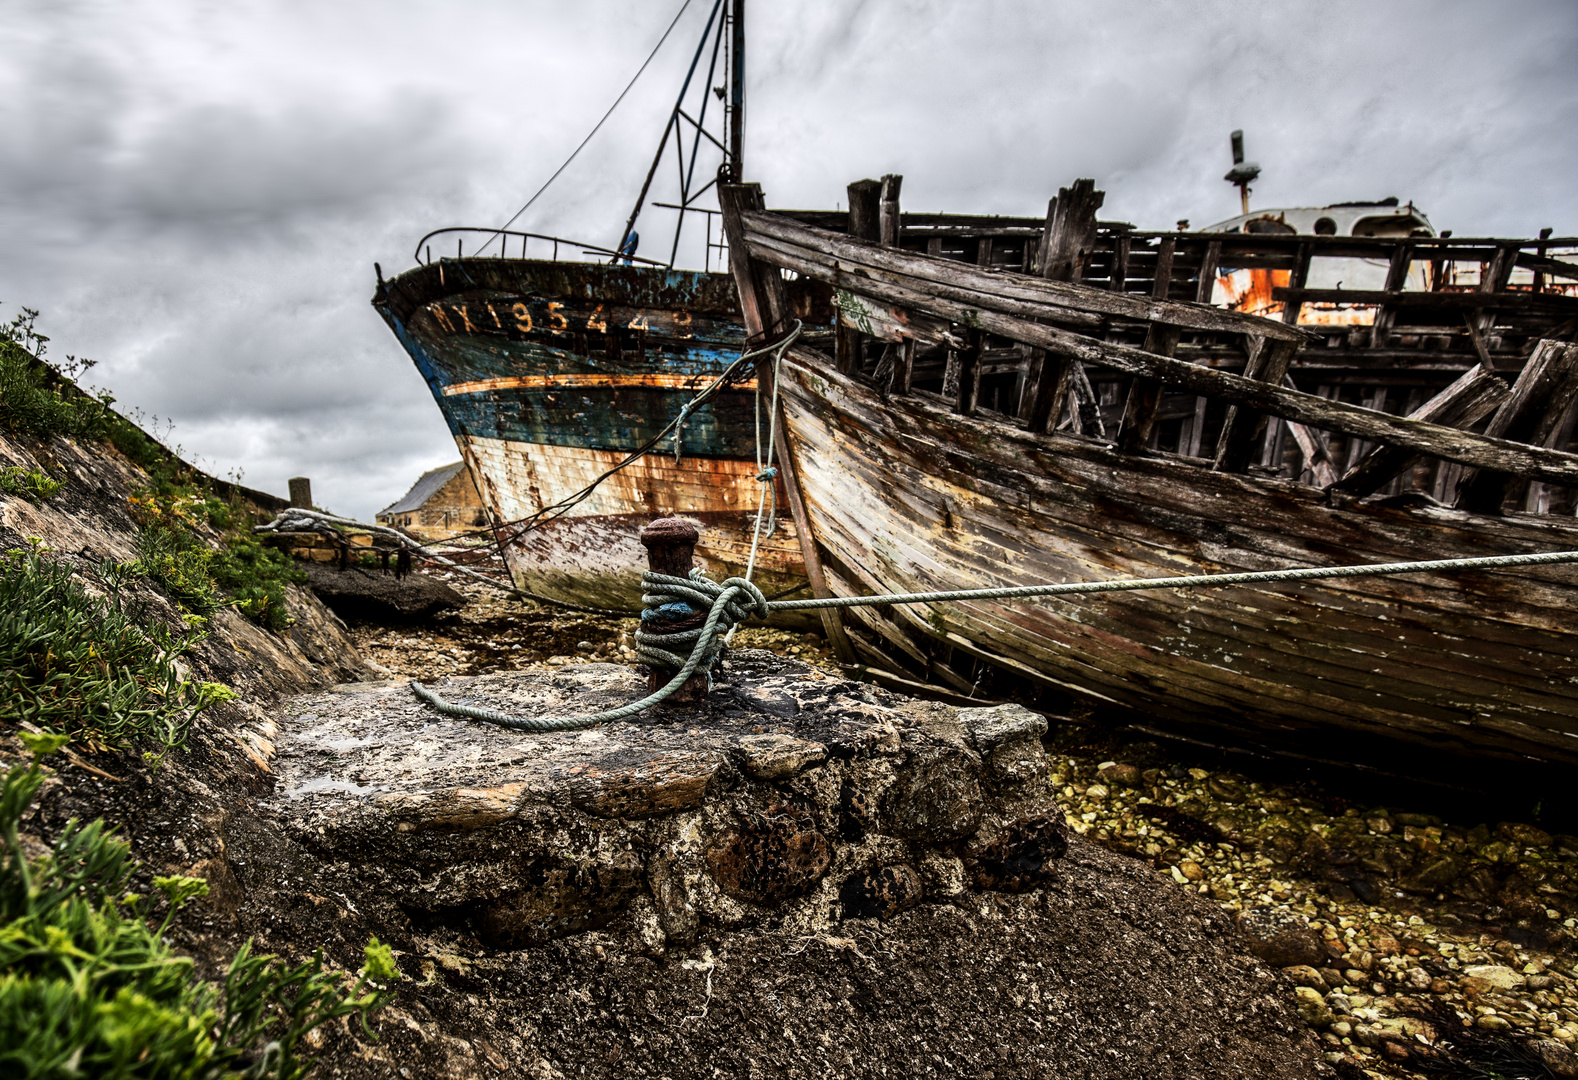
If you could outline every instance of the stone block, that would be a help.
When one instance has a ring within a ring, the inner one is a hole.
[[[817,829],[813,815],[806,809],[788,804],[775,804],[762,813],[749,813],[736,828],[720,835],[708,847],[707,860],[713,879],[726,895],[770,907],[809,891],[830,867],[832,850],[827,838]]]

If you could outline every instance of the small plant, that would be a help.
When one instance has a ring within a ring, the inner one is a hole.
[[[292,620],[287,607],[286,584],[305,582],[306,575],[289,555],[275,548],[264,546],[250,533],[242,533],[229,539],[212,564],[213,579],[232,595],[230,603],[239,611],[266,627],[277,632],[287,629]]]
[[[386,985],[399,977],[388,947],[371,938],[365,952],[365,966],[355,980],[326,966],[321,952],[294,967],[241,946],[218,989],[195,978],[192,961],[173,952],[163,939],[180,907],[209,890],[204,880],[183,876],[153,877],[152,883],[163,902],[163,917],[153,922],[154,899],[128,891],[136,869],[127,846],[98,820],[84,826],[72,818],[41,857],[29,857],[22,847],[17,826],[45,778],[38,759],[61,748],[63,736],[23,735],[34,760],[11,766],[0,781],[0,835],[5,857],[0,869],[0,1074],[29,1080],[67,1076],[89,1076],[128,1080],[204,1080],[241,1077],[298,1080],[310,1065],[299,1052],[305,1034],[331,1020],[356,1014],[368,1036],[367,1016],[392,996]]]
[[[73,577],[71,569],[33,548],[0,554],[0,722],[15,727],[25,721],[76,739],[125,750],[138,742],[152,742],[164,752],[183,744],[193,721],[206,708],[234,694],[227,686],[184,679],[175,659],[202,640],[203,632],[189,627],[177,635],[127,607],[121,590],[142,571],[136,564],[107,564],[99,570],[108,595],[91,597]]]
[[[47,438],[58,434],[80,437],[95,437],[104,430],[107,410],[104,404],[89,396],[63,392],[61,376],[39,362],[22,344],[28,342],[39,348],[47,338],[31,334],[31,317],[37,314],[31,311],[24,326],[21,316],[8,326],[0,326],[0,427],[13,432]]]
[[[200,616],[207,616],[223,605],[209,569],[217,553],[200,539],[177,525],[154,523],[144,527],[138,535],[137,544],[138,554],[137,565],[145,575],[159,585],[185,609]]]
[[[0,494],[21,497],[35,503],[50,499],[63,488],[64,482],[53,478],[40,470],[17,467],[8,467],[0,471]]]

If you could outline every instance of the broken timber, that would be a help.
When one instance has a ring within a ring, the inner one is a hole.
[[[1434,266],[1459,249],[1485,252],[1477,342],[1419,334],[1410,299],[1338,341],[1306,290],[1269,318],[1204,306],[1221,267],[1282,260],[1291,281],[1303,283],[1312,259],[1350,249],[1373,261],[1384,245],[1323,237],[1162,237],[1148,273],[1143,257],[1153,235],[1112,228],[1105,264],[1098,229],[1095,255],[1067,282],[1026,273],[1051,262],[1058,203],[1041,233],[1018,231],[1019,264],[959,248],[945,228],[905,214],[898,247],[766,211],[754,184],[722,190],[735,277],[743,296],[781,290],[784,272],[834,288],[841,323],[913,356],[909,389],[882,381],[868,354],[835,365],[809,344],[790,348],[778,387],[801,538],[818,565],[819,593],[861,594],[1578,548],[1578,525],[1570,517],[1473,515],[1432,503],[1356,502],[1426,464],[1519,483],[1578,484],[1578,456],[1540,443],[1568,439],[1568,346],[1528,344],[1543,359],[1523,382],[1546,390],[1506,391],[1508,319],[1530,334],[1573,332],[1526,316],[1574,309],[1570,296],[1506,297],[1519,244],[1413,238],[1383,247],[1393,285],[1417,259]],[[1578,636],[1565,616],[1578,594],[1573,570],[1546,569],[1456,577],[1404,576],[1351,584],[1019,603],[967,602],[845,611],[841,632],[863,665],[952,694],[1091,703],[1225,738],[1305,753],[1337,732],[1340,758],[1401,740],[1433,751],[1578,764]],[[1117,440],[1091,438],[1073,405],[1058,408],[1057,366],[1085,374]],[[1338,399],[1326,353],[1357,356],[1373,386],[1357,405]],[[1288,453],[1323,485],[1274,478]],[[1155,426],[1167,416],[1178,451],[1157,448]],[[1392,359],[1418,345],[1421,376]],[[1465,429],[1495,412],[1506,419],[1484,435]],[[1186,244],[1194,280],[1176,282]]]

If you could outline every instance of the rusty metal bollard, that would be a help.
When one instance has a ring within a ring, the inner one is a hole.
[[[662,518],[652,522],[641,530],[639,538],[648,551],[648,566],[652,572],[681,577],[688,577],[694,565],[694,548],[700,534],[693,522],[680,518]],[[650,633],[670,633],[699,628],[706,621],[707,611],[701,611],[677,618],[659,616],[643,620],[643,629]],[[699,702],[707,696],[708,676],[703,672],[697,672],[667,700],[674,705]],[[653,667],[649,672],[648,692],[656,691],[674,677],[678,669]]]

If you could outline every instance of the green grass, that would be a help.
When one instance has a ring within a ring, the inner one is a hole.
[[[155,758],[184,743],[193,720],[208,706],[235,696],[227,686],[184,679],[175,661],[205,636],[191,627],[174,634],[125,601],[124,586],[138,571],[133,567],[109,563],[100,569],[105,595],[90,595],[67,566],[36,550],[17,550],[0,555],[0,723],[15,728],[26,722],[74,739],[121,750],[148,743],[158,748]]]
[[[276,548],[264,546],[251,533],[240,533],[229,538],[211,565],[213,580],[230,594],[229,603],[239,611],[277,633],[285,630],[292,621],[287,609],[286,584],[306,582],[306,574],[292,557]]]
[[[64,481],[56,480],[40,470],[20,467],[8,467],[0,471],[0,494],[25,498],[29,501],[36,503],[48,500],[58,493],[64,485]]]
[[[47,339],[32,329],[37,312],[25,310],[9,324],[0,325],[0,427],[11,432],[46,438],[56,435],[91,438],[103,436],[109,411],[106,404],[88,396],[72,392],[68,379],[40,362],[29,346],[40,356]]]
[[[0,784],[0,831],[5,857],[0,869],[0,1075],[25,1080],[86,1076],[116,1080],[204,1080],[241,1077],[298,1080],[312,1064],[301,1056],[301,1039],[314,1028],[341,1017],[358,1016],[367,1035],[366,1017],[393,995],[382,986],[400,977],[388,948],[371,939],[359,977],[327,968],[321,951],[295,967],[252,952],[250,940],[235,954],[220,987],[196,979],[192,961],[173,952],[164,937],[181,905],[208,892],[203,880],[181,876],[153,877],[155,898],[129,891],[136,868],[127,846],[98,820],[83,826],[74,818],[53,839],[46,854],[31,858],[22,847],[17,826],[45,778],[37,757],[58,749],[62,740],[48,736],[22,736],[36,756],[30,763],[10,766]]]

